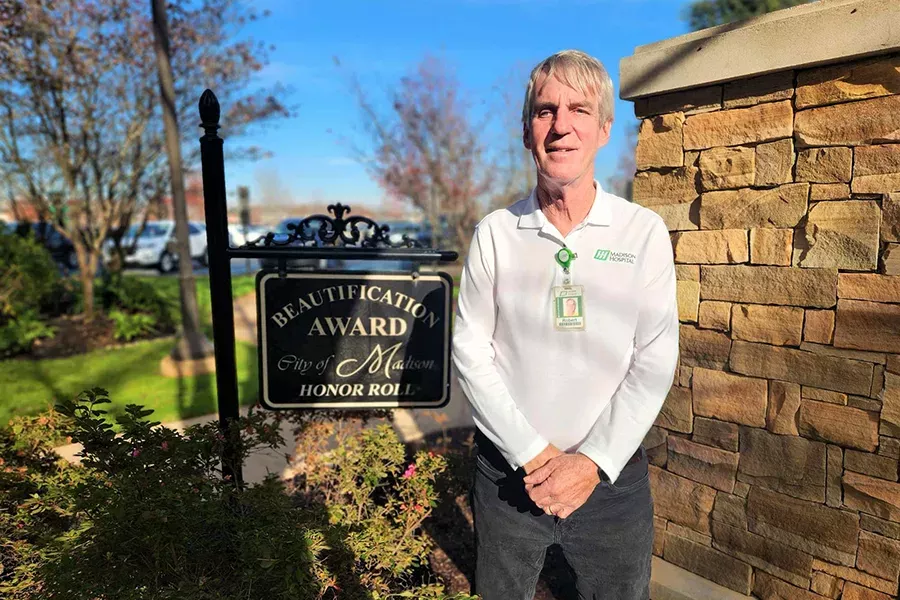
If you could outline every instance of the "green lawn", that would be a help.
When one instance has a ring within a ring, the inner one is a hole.
[[[121,413],[127,404],[142,404],[154,410],[153,418],[164,422],[216,412],[215,375],[177,378],[164,378],[160,373],[160,364],[174,346],[172,337],[136,343],[122,348],[101,350],[78,356],[46,360],[16,359],[0,361],[0,423],[6,423],[11,416],[41,413],[61,398],[73,397],[83,390],[96,386],[108,389],[113,404],[109,409],[112,416]],[[256,347],[242,342],[236,342],[239,395],[242,404],[255,403],[258,393],[257,373],[258,369]],[[196,281],[201,321],[207,334],[211,337],[210,294],[207,276],[199,276]],[[178,307],[179,301],[178,280],[174,277],[141,277],[155,286]],[[254,291],[254,275],[234,277],[232,287],[235,298]]]
[[[0,423],[6,423],[11,416],[40,413],[62,398],[72,398],[83,390],[98,386],[108,390],[113,404],[109,409],[112,416],[121,413],[127,404],[141,404],[155,411],[152,418],[163,422],[216,412],[215,375],[177,378],[167,378],[160,375],[160,363],[172,349],[173,337],[141,342],[121,348],[101,350],[79,356],[46,360],[14,359],[0,362],[0,388],[3,392],[0,402]],[[258,369],[256,347],[242,342],[236,342],[239,396],[243,405],[257,401]]]

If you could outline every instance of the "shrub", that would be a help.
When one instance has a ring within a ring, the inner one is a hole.
[[[9,320],[26,311],[38,311],[47,297],[53,292],[60,279],[58,269],[47,250],[30,235],[26,236],[13,235],[0,232],[0,279],[3,283],[0,293],[0,321]]]
[[[0,358],[13,355],[30,350],[34,341],[40,338],[51,337],[55,334],[55,329],[43,321],[34,310],[25,310],[0,325]]]
[[[129,314],[115,309],[109,312],[109,316],[114,323],[114,337],[118,340],[130,341],[136,338],[147,336],[155,331],[156,319],[153,315],[141,313]]]
[[[153,318],[154,322],[152,326],[161,332],[172,332],[180,317],[178,299],[168,298],[163,294],[152,284],[135,277],[118,274],[110,274],[103,280],[99,294],[104,309],[111,313],[115,310],[129,314],[145,314]]]
[[[176,598],[181,600],[306,599],[378,600],[397,597],[446,599],[441,586],[417,573],[428,544],[418,528],[434,502],[432,480],[442,467],[441,458],[419,452],[409,464],[390,428],[359,430],[343,438],[343,444],[322,459],[332,461],[334,474],[304,486],[305,494],[290,496],[277,476],[253,485],[240,486],[223,479],[219,459],[227,435],[236,444],[240,464],[253,452],[282,445],[278,418],[252,411],[222,435],[216,423],[194,426],[180,433],[147,420],[151,412],[131,404],[119,419],[120,432],[117,436],[101,407],[110,401],[104,391],[96,388],[58,406],[60,414],[71,423],[71,438],[83,445],[82,468],[55,463],[45,450],[18,451],[44,443],[39,437],[5,431],[13,440],[4,447],[0,436],[0,458],[9,454],[16,463],[13,487],[0,478],[0,540],[0,553],[5,569],[0,569],[0,596],[17,600],[119,599],[124,600]]]

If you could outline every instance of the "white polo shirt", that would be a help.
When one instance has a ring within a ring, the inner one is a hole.
[[[453,358],[462,388],[470,402],[476,425],[498,448],[514,469],[524,465],[551,443],[563,451],[579,451],[592,459],[614,482],[651,427],[672,384],[678,358],[678,323],[673,252],[667,229],[658,214],[606,192],[595,182],[597,193],[587,218],[563,238],[540,210],[535,193],[507,208],[493,212],[478,224],[462,274],[453,339]],[[558,331],[554,324],[552,287],[563,284],[563,271],[554,254],[564,246],[578,254],[571,267],[572,284],[584,287],[585,330]]]

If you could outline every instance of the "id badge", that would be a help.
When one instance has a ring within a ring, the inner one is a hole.
[[[585,311],[583,286],[577,285],[565,285],[553,287],[554,303],[554,319],[555,329],[561,331],[579,331],[585,329]]]

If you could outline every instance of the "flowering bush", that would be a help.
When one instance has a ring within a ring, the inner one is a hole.
[[[435,503],[433,480],[443,467],[441,459],[422,451],[409,462],[390,427],[348,429],[336,447],[314,458],[312,464],[331,466],[314,470],[289,492],[275,476],[255,485],[240,485],[223,477],[219,458],[227,436],[237,445],[236,463],[243,463],[252,452],[280,446],[279,418],[253,411],[223,434],[215,423],[192,427],[181,433],[147,420],[151,412],[130,404],[118,419],[118,434],[102,409],[109,401],[106,392],[97,388],[59,406],[60,419],[70,424],[70,436],[84,447],[81,468],[61,462],[38,436],[6,429],[0,439],[0,595],[13,600],[123,599],[234,600],[252,598],[328,599],[447,598],[440,583],[431,580],[422,565],[430,544],[419,528]]]

